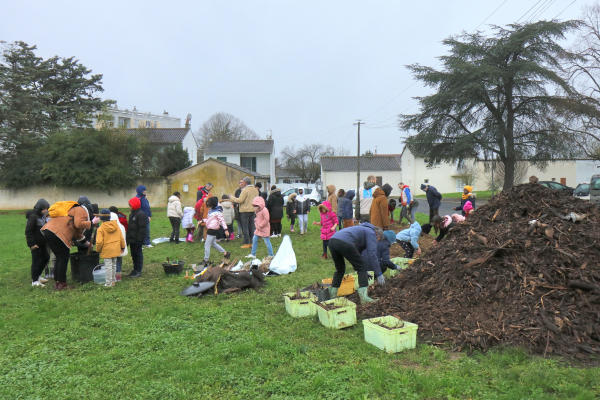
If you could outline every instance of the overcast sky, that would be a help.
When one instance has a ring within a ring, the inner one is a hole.
[[[505,25],[521,18],[552,19],[565,9],[558,19],[564,20],[577,18],[586,0],[539,0],[331,1],[129,1],[15,1],[3,0],[0,40],[11,42],[18,40],[37,45],[39,56],[74,56],[95,73],[103,74],[104,98],[116,99],[119,107],[161,114],[164,110],[184,120],[188,112],[192,114],[192,127],[195,131],[211,114],[222,111],[238,117],[263,137],[272,130],[277,151],[288,145],[317,142],[346,147],[356,154],[356,128],[351,124],[360,117],[367,123],[361,127],[361,151],[377,148],[378,154],[402,152],[402,134],[395,125],[399,112],[418,112],[413,96],[425,94],[427,89],[414,82],[404,66],[415,63],[433,66],[445,51],[440,40],[465,30],[471,32],[486,20],[478,29],[488,29],[487,24]]]

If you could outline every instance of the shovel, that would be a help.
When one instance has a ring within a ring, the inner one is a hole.
[[[90,255],[91,250],[95,243],[96,234],[96,230],[97,229],[93,228],[93,232],[92,237],[90,243],[89,247],[88,245],[87,255]]]

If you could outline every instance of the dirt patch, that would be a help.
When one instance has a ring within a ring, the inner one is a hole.
[[[388,280],[386,287],[372,286],[368,293],[381,301],[356,308],[362,319],[390,315],[419,324],[419,336],[427,340],[451,343],[455,350],[479,348],[484,351],[493,346],[507,344],[523,347],[534,353],[570,356],[585,360],[590,356],[600,357],[600,212],[597,206],[536,184],[524,184],[503,192],[488,203],[475,211],[464,223],[457,225],[432,253],[426,253],[398,276]],[[565,219],[571,212],[584,216],[577,222]]]
[[[430,249],[435,238],[431,235],[424,235],[419,240],[419,244],[422,249],[422,256],[426,254]],[[404,249],[397,243],[394,243],[390,248],[390,258],[403,257],[405,253]],[[396,234],[402,230],[410,228],[409,224],[401,224],[393,223],[389,226],[389,230],[393,230]]]

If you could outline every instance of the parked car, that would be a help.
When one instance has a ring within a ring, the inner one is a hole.
[[[301,189],[303,190],[306,197],[310,198],[310,202],[311,206],[318,206],[321,202],[321,195],[319,191],[316,187],[304,187],[301,186],[297,187],[289,188],[282,193],[284,197],[284,205],[287,204],[288,196],[293,193],[298,194],[298,190]]]
[[[561,184],[557,182],[551,181],[540,181],[539,183],[545,186],[550,189],[563,191],[568,193],[569,195],[573,195],[573,193],[575,189]]]
[[[590,196],[590,202],[598,204],[600,204],[600,175],[593,175],[591,180],[590,183],[590,190],[589,188]]]
[[[573,195],[580,199],[589,201],[590,199],[590,184],[588,183],[581,183],[576,187],[574,192]]]

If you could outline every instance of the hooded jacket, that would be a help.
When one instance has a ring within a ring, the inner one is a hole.
[[[426,187],[427,188],[426,192],[426,196],[428,204],[431,209],[439,208],[441,206],[441,202],[442,196],[439,192],[434,186],[430,185],[421,184],[420,188],[421,188],[424,192]]]
[[[77,240],[81,243],[85,243],[86,239],[83,232],[87,229],[91,229],[92,223],[89,219],[89,215],[87,209],[82,206],[74,206],[69,211],[67,216],[64,216],[53,218],[45,224],[42,230],[48,230],[52,232],[70,249],[72,245],[73,240]]]
[[[363,256],[374,272],[377,277],[381,275],[377,253],[377,236],[374,230],[374,226],[369,223],[362,223],[361,225],[348,228],[335,232],[331,239],[338,239],[355,247],[361,254],[366,251]]]
[[[232,224],[235,217],[235,213],[232,202],[228,200],[224,200],[220,203],[223,209],[222,213],[226,224],[230,225]]]
[[[196,207],[196,214],[195,218],[204,223],[208,216],[208,211],[209,213],[210,208],[207,204],[207,200],[210,198],[214,197],[211,193],[207,193],[207,195],[197,202]]]
[[[331,205],[331,211],[337,214],[338,208],[336,192],[336,188],[335,185],[330,184],[332,185],[327,185],[326,187],[328,194],[327,201],[329,201]]]
[[[228,228],[222,213],[223,208],[217,204],[217,206],[208,210],[206,218],[202,221],[206,224],[205,225],[208,230],[208,234],[212,235],[216,235],[221,226],[226,232]],[[209,208],[205,202],[204,207]]]
[[[182,218],[183,218],[183,213],[181,204],[180,200],[177,196],[173,195],[168,199],[167,217]]]
[[[39,199],[32,210],[28,210],[26,213],[27,222],[26,223],[25,234],[28,248],[36,245],[40,247],[46,245],[46,240],[41,230],[46,223],[42,210],[48,210],[50,206],[48,202],[44,199]]]
[[[331,205],[328,201],[324,201],[321,205],[317,206],[320,213],[321,225],[321,240],[330,240],[336,231],[331,230],[334,226],[338,224],[337,215],[331,209]]]
[[[134,197],[128,202],[133,209],[130,214],[129,219],[129,227],[126,234],[126,240],[128,245],[143,245],[145,241],[146,231],[148,223],[148,218],[145,213],[141,209],[141,202],[138,197]]]
[[[384,231],[385,238],[382,240],[377,242],[377,254],[379,265],[381,270],[386,269],[396,269],[395,265],[390,259],[390,248],[392,244],[396,242],[395,235],[393,231]],[[362,255],[366,265],[370,265],[366,251],[363,251]],[[390,239],[388,234],[391,234],[392,238]],[[368,270],[372,271],[372,268],[368,267]]]
[[[311,206],[309,198],[304,196],[300,197],[300,196],[295,197],[296,213],[298,215],[308,214],[310,211]]]
[[[122,236],[125,241],[126,235],[126,230],[122,223],[121,224],[121,219],[119,215],[113,212],[111,212],[110,217],[110,221],[116,221],[118,225],[122,235]],[[122,257],[128,255],[128,252],[126,244],[123,250],[120,255],[120,257]]]
[[[250,212],[248,213],[254,212],[253,203],[254,199],[259,195],[258,191],[255,186],[247,185],[242,190],[239,197],[231,197],[231,202],[239,204],[239,213]],[[264,206],[264,198],[263,200],[263,208]]]
[[[266,209],[264,200],[261,196],[256,196],[251,204],[259,206],[256,209],[255,226],[255,230],[254,234],[260,237],[270,237],[270,224],[269,222],[270,218],[269,211]]]
[[[192,207],[184,207],[183,212],[184,216],[182,220],[182,228],[184,229],[188,229],[195,228],[195,224],[193,220],[196,210]]]
[[[402,230],[395,236],[398,241],[410,242],[415,250],[419,248],[418,241],[420,237],[422,229],[420,224],[417,222],[415,222],[407,229]]]
[[[373,194],[373,202],[369,213],[370,217],[370,223],[383,229],[386,230],[389,225],[388,205],[387,198],[384,191],[381,188],[377,187]],[[361,211],[362,214],[362,208]]]
[[[296,214],[294,214],[294,212],[296,208],[296,193],[293,193],[288,196],[288,200],[286,206],[286,213],[288,217],[288,218],[292,218],[294,219],[296,218]]]
[[[338,207],[337,210],[336,214],[338,218],[342,218],[342,210],[344,203],[348,201],[348,200],[345,196],[337,196],[336,198]]]
[[[283,218],[283,211],[284,199],[281,193],[281,189],[277,188],[270,192],[267,202],[267,206],[266,206],[269,211],[271,219],[279,219]]]
[[[411,202],[412,204],[412,197],[410,189],[408,185],[406,185],[402,188],[401,197],[402,205],[405,206],[410,204]]]
[[[373,195],[375,190],[380,187],[371,182],[365,181],[362,189],[359,189],[358,198],[359,203],[360,201],[360,215],[369,215],[373,200]]]
[[[140,199],[141,205],[140,209],[142,210],[147,217],[147,218],[151,218],[152,217],[152,213],[151,211],[149,202],[143,192],[147,190],[147,188],[143,185],[141,185],[136,188],[137,195],[135,196]]]
[[[439,229],[439,235],[434,239],[438,242],[440,242],[449,232],[456,224],[452,219],[450,216],[446,215],[446,216],[442,217],[442,225]]]
[[[353,219],[353,215],[352,200],[353,200],[355,196],[355,192],[354,190],[350,190],[346,193],[345,197],[346,201],[344,201],[341,205],[342,218],[348,220]]]
[[[105,259],[110,258],[115,258],[121,256],[122,251],[126,246],[125,240],[118,225],[118,220],[109,221],[103,222],[98,229],[96,235],[96,251],[100,253],[100,257]]]
[[[467,202],[471,202],[471,210],[476,208],[476,194],[474,193],[470,193],[467,198],[463,199],[461,199],[461,205],[458,207],[456,207],[456,210],[460,210],[462,211],[462,215],[465,216],[466,214],[465,206]]]

